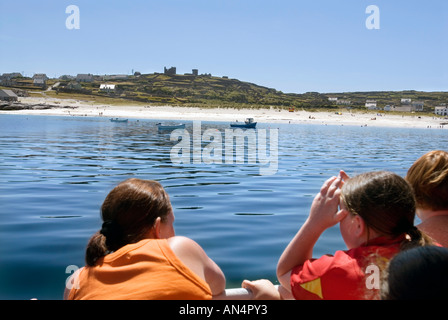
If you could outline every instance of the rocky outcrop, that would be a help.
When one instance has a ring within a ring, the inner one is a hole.
[[[73,109],[77,107],[68,106],[64,106],[47,104],[27,104],[19,102],[0,102],[0,111],[9,111],[30,110],[41,110],[57,108],[66,108]]]

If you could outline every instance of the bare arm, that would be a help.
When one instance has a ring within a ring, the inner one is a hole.
[[[253,300],[292,300],[293,298],[290,292],[286,290],[283,286],[279,285],[274,285],[270,280],[263,279],[252,281],[244,280],[242,284],[242,288],[245,288],[251,291],[253,295]]]
[[[217,264],[211,259],[207,255],[200,245],[191,239],[179,236],[175,236],[168,240],[171,248],[179,259],[189,268],[209,285],[213,296],[220,294],[224,291],[226,282],[224,274]]]
[[[314,246],[321,235],[326,229],[336,224],[345,217],[347,211],[338,211],[340,192],[340,187],[342,184],[342,178],[339,176],[328,179],[323,185],[320,191],[313,200],[309,216],[303,225],[285,249],[279,260],[277,267],[277,276],[279,281],[285,289],[290,290],[290,281],[289,281],[291,270],[296,266],[304,264],[307,260],[311,259]]]

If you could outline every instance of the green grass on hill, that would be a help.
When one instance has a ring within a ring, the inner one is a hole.
[[[85,100],[100,104],[119,105],[132,103],[138,105],[173,105],[203,107],[243,108],[266,108],[273,107],[281,109],[289,108],[302,109],[315,109],[340,110],[348,108],[328,100],[329,97],[336,97],[340,100],[347,100],[351,102],[350,108],[365,110],[365,100],[375,100],[381,109],[387,105],[400,106],[402,98],[409,98],[413,101],[423,101],[425,105],[425,111],[432,112],[434,107],[443,103],[448,103],[448,92],[392,91],[327,93],[309,92],[301,94],[287,93],[235,79],[205,75],[196,76],[192,75],[170,75],[155,73],[136,76],[130,76],[126,79],[121,80],[105,81],[98,79],[90,83],[81,83],[74,88],[71,81],[52,79],[48,80],[47,85],[51,86],[58,82],[60,83],[57,90],[45,91],[45,95],[63,98]],[[115,84],[116,88],[115,92],[102,92],[98,89],[102,83]],[[20,82],[21,86],[26,85],[27,90],[33,89],[31,79],[23,78]],[[41,94],[42,89],[36,88],[35,95]]]

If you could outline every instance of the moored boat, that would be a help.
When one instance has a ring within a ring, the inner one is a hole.
[[[255,128],[257,123],[256,121],[255,123],[253,118],[247,118],[244,122],[244,123],[235,122],[230,124],[231,127],[242,128]]]
[[[128,122],[128,119],[115,118],[111,118],[110,121],[113,122]]]

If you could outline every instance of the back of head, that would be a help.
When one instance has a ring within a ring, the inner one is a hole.
[[[414,194],[410,185],[401,177],[394,173],[386,171],[364,173],[349,179],[345,182],[342,188],[341,193],[342,200],[350,213],[360,215],[368,227],[380,235],[392,238],[407,234],[407,238],[401,245],[401,250],[432,243],[431,239],[414,226],[415,213],[416,207]]]
[[[421,157],[412,165],[408,171],[406,178],[414,190],[417,203],[417,207],[425,209],[430,209],[434,211],[444,210],[448,210],[448,152],[437,150],[426,153],[426,154]]]
[[[401,252],[390,261],[386,277],[382,287],[381,296],[383,300],[398,300],[435,299],[448,299],[448,248],[433,246],[423,246],[407,250]]]
[[[88,266],[93,266],[99,258],[110,252],[115,251],[125,245],[138,242],[144,238],[153,225],[158,216],[164,221],[172,209],[168,195],[160,184],[156,181],[144,180],[133,178],[120,183],[108,194],[101,207],[101,215],[104,222],[101,229],[90,240],[86,250],[86,262]]]
[[[391,237],[396,237],[411,230],[414,226],[415,210],[415,201],[412,190],[407,182],[399,176],[393,173],[385,171],[380,171],[376,172],[370,172],[361,174],[347,180],[344,184],[341,191],[342,199],[347,208],[352,214],[356,214],[362,217],[368,227],[380,234]]]

